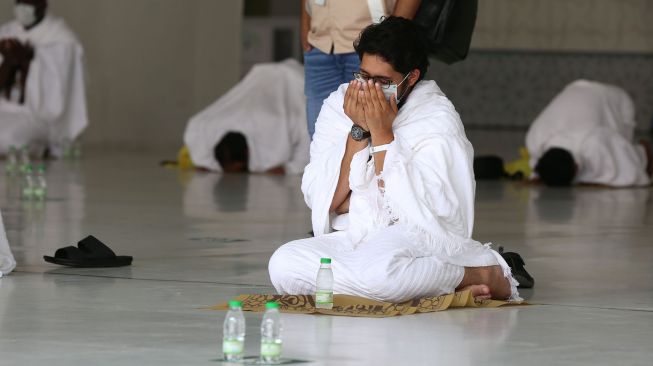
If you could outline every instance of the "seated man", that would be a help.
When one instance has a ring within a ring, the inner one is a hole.
[[[403,301],[412,298],[441,295],[468,288],[477,298],[518,299],[517,284],[506,261],[495,250],[470,238],[473,229],[475,184],[472,168],[473,149],[467,138],[461,121],[454,107],[434,81],[423,80],[428,67],[428,58],[417,28],[410,20],[389,16],[384,22],[364,28],[354,48],[361,59],[361,68],[354,81],[343,85],[326,100],[317,121],[310,161],[303,176],[302,189],[307,203],[312,210],[312,225],[316,237],[294,241],[279,248],[270,259],[269,272],[273,285],[281,294],[313,294],[316,289],[316,276],[322,256],[333,259],[334,292],[385,301]],[[332,233],[332,225],[343,230]]]
[[[202,168],[230,173],[243,172],[282,174],[301,174],[309,159],[309,146],[310,142],[305,121],[305,98],[303,94],[303,67],[293,59],[282,62],[256,65],[243,80],[208,108],[192,118],[188,124],[184,136],[184,140],[194,165]]]
[[[651,161],[649,145],[645,143],[633,144],[633,136],[636,125],[634,104],[626,92],[619,87],[586,80],[577,80],[568,85],[540,114],[529,129],[526,138],[526,146],[530,155],[530,164],[533,171],[532,177],[540,180],[550,186],[568,186],[573,183],[596,184],[617,187],[650,185]]]
[[[6,154],[11,146],[29,146],[32,151],[43,152],[47,150],[55,157],[63,153],[63,145],[77,138],[88,124],[86,107],[82,60],[83,51],[79,42],[63,20],[47,14],[47,0],[17,0],[15,6],[16,20],[10,22],[0,28],[0,155]]]

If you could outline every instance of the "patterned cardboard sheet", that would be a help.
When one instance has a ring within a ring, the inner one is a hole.
[[[243,302],[243,311],[264,312],[266,301],[277,301],[280,305],[280,310],[285,313],[308,314],[319,314],[341,316],[366,317],[388,317],[442,311],[452,308],[493,308],[505,306],[527,305],[527,302],[512,302],[493,300],[476,300],[469,290],[453,294],[415,299],[399,303],[382,302],[348,295],[334,295],[334,306],[331,310],[323,309],[316,309],[314,297],[310,295],[266,295],[262,294],[240,295],[234,299]],[[208,309],[215,310],[228,310],[228,303],[221,303]]]

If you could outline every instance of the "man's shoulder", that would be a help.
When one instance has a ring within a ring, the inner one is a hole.
[[[434,81],[430,80],[423,80],[418,83],[415,89],[411,94],[403,107],[408,121],[420,121],[426,123],[425,128],[434,133],[459,133],[463,129],[460,117],[453,104],[446,96]]]
[[[65,42],[74,43],[80,45],[81,44],[77,36],[64,19],[60,17],[53,15],[49,15],[48,20],[53,28],[56,29],[57,37],[60,42]]]

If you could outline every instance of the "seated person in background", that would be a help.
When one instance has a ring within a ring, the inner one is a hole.
[[[318,118],[311,148],[311,158],[303,176],[302,189],[306,201],[312,210],[312,223],[315,237],[291,242],[280,247],[269,261],[270,280],[280,294],[315,294],[316,276],[322,257],[332,258],[334,267],[334,292],[384,301],[398,302],[414,298],[452,293],[456,290],[468,289],[478,298],[518,299],[517,284],[506,261],[495,251],[471,238],[473,229],[475,184],[472,167],[473,149],[467,138],[460,118],[454,107],[434,81],[424,79],[428,66],[428,59],[421,35],[412,21],[398,17],[389,17],[380,23],[364,29],[354,47],[361,60],[361,68],[354,81],[342,85],[325,101]],[[342,231],[332,232],[332,227]]]
[[[78,40],[62,19],[47,14],[47,0],[17,0],[15,4],[15,13],[16,19],[0,27],[0,154],[5,155],[11,146],[30,146],[32,151],[43,153],[47,150],[51,155],[60,156],[63,152],[63,146],[78,137],[88,124],[85,95],[83,63],[83,50]]]
[[[568,85],[540,114],[529,129],[526,138],[526,146],[530,155],[530,164],[533,171],[532,177],[541,181],[550,186],[568,186],[575,183],[594,184],[617,187],[636,186],[645,186],[651,184],[651,157],[648,143],[633,143],[633,136],[636,125],[634,104],[626,92],[618,87],[593,81],[577,80]]]
[[[309,159],[309,147],[310,143],[306,123],[305,100],[303,89],[304,79],[302,65],[292,59],[279,63],[261,64],[254,66],[244,79],[213,104],[190,120],[186,128],[184,139],[194,165],[199,167],[222,172],[243,172],[281,174],[301,174]]]

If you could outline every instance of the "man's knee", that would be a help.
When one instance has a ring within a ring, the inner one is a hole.
[[[295,254],[291,244],[293,243],[289,243],[282,246],[275,251],[269,261],[268,265],[268,269],[271,281],[274,287],[280,292],[288,291],[289,284],[295,282],[293,271],[289,269],[300,264],[294,258]]]
[[[306,266],[310,264],[307,263],[306,256],[301,253],[302,247],[295,242],[291,242],[278,248],[269,260],[268,267],[271,282],[278,292],[284,294],[309,294],[313,291],[312,284],[313,276],[309,274],[310,270]]]
[[[269,275],[272,282],[275,288],[279,289],[278,284],[282,282],[283,278],[286,274],[285,268],[287,268],[287,264],[289,260],[288,251],[284,249],[284,245],[276,250],[273,254],[269,261],[268,266]]]

